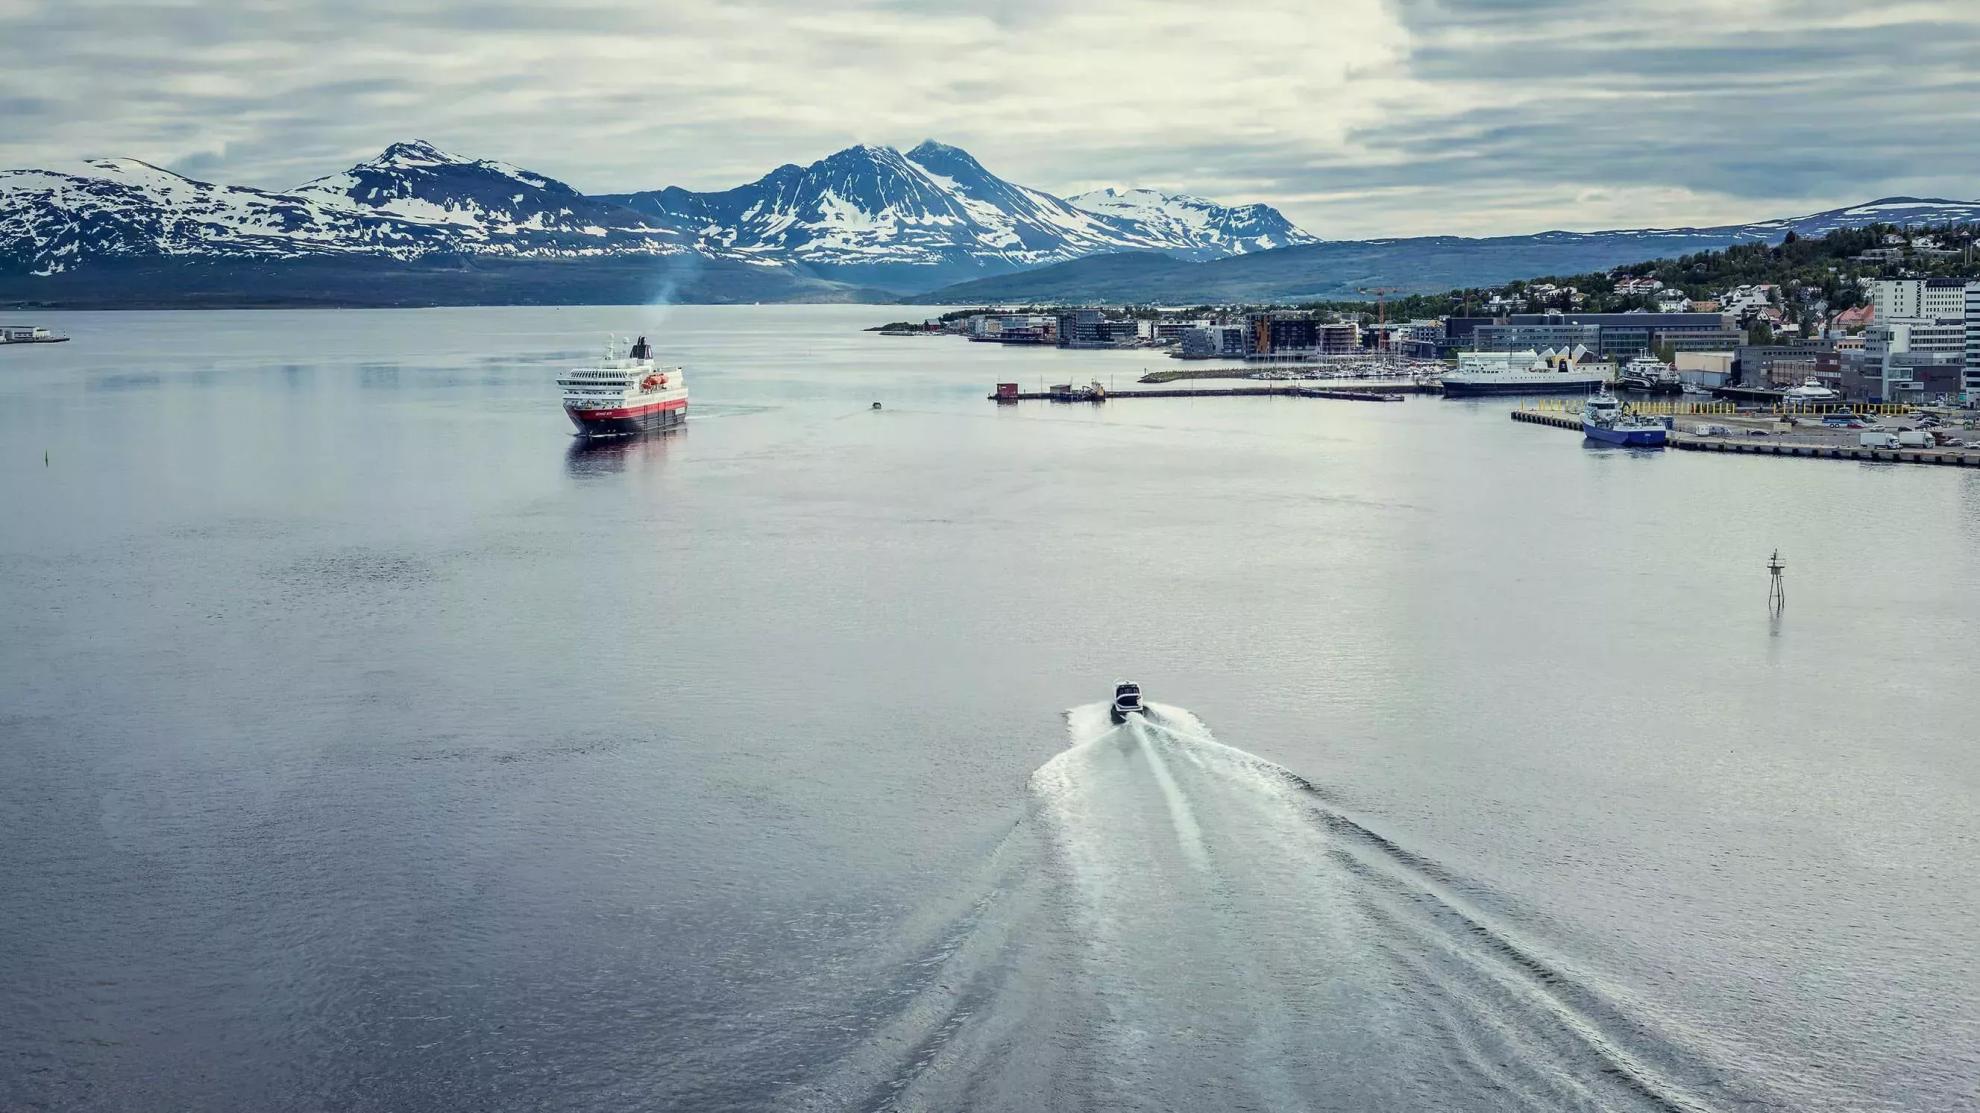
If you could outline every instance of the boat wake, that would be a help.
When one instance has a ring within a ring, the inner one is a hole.
[[[1356,820],[1297,774],[1216,740],[1192,714],[1160,704],[1116,727],[1099,703],[1067,713],[1071,745],[1031,776],[1029,815],[992,856],[961,907],[934,915],[845,1055],[789,1096],[792,1107],[846,1109],[1545,1109],[1698,1111],[1745,1106],[1698,1057],[1621,1004],[1619,994],[1480,905],[1477,887]]]

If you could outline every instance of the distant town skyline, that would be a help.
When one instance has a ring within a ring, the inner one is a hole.
[[[905,148],[928,136],[963,147],[1007,179],[1067,196],[1102,186],[1145,187],[1272,206],[1326,239],[1735,223],[1830,208],[1890,195],[1980,198],[1980,5],[1954,0],[1874,5],[1844,0],[1666,0],[1595,5],[1572,0],[1343,0],[1322,11],[1303,3],[1090,3],[1074,8],[1032,0],[963,6],[907,0],[831,5],[762,0],[723,5],[592,2],[534,8],[439,0],[235,6],[0,0],[0,40],[20,45],[0,75],[0,168],[72,163],[77,157],[132,156],[205,180],[281,189],[343,168],[394,141],[421,137],[458,154],[509,161],[594,193],[673,186],[719,190],[862,141]]]

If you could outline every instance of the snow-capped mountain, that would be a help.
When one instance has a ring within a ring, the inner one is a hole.
[[[804,167],[789,164],[734,190],[695,192],[675,188],[616,195],[586,195],[554,179],[503,162],[455,156],[422,141],[395,143],[368,161],[281,193],[203,183],[131,160],[98,160],[67,173],[41,170],[0,172],[0,267],[47,275],[103,261],[167,257],[275,260],[341,255],[407,261],[438,255],[542,259],[679,254],[791,269],[804,276],[908,291],[1106,252],[1165,249],[1195,259],[1261,248],[1268,242],[1310,242],[1269,207],[1229,209],[1188,198],[1115,215],[1000,179],[963,150],[930,140],[906,152],[875,146],[853,146]]]
[[[1263,204],[1228,206],[1185,194],[1166,194],[1150,189],[1119,190],[1107,188],[1067,198],[1069,203],[1082,210],[1139,226],[1148,237],[1165,242],[1173,252],[1196,258],[1208,258],[1319,242],[1319,238],[1298,229],[1276,210]]]
[[[342,173],[306,182],[290,194],[331,209],[367,212],[406,225],[441,230],[450,250],[472,253],[566,255],[673,253],[684,249],[687,238],[678,228],[659,225],[607,199],[588,197],[566,184],[506,163],[452,156],[423,141],[395,143],[376,157]]]
[[[301,197],[199,182],[133,159],[92,159],[71,171],[43,170],[0,171],[0,266],[10,264],[40,275],[54,274],[96,259],[143,256],[291,257],[300,255],[364,253],[404,259],[427,249],[435,237],[430,229],[405,225],[350,206],[329,205]]]
[[[130,159],[91,160],[73,167],[0,171],[0,296],[21,301],[169,304],[197,296],[198,303],[335,303],[380,289],[378,304],[466,304],[662,296],[720,301],[863,298],[934,291],[962,281],[967,297],[1037,286],[1020,273],[1061,263],[1086,268],[1038,278],[1056,292],[1075,290],[1097,271],[1126,292],[1133,272],[1203,266],[1222,276],[1272,274],[1266,289],[1317,290],[1327,283],[1470,283],[1632,262],[1669,254],[1875,223],[1980,222],[1980,202],[1895,197],[1807,216],[1735,226],[1532,235],[1476,240],[1442,237],[1360,242],[1322,242],[1265,205],[1226,206],[1188,195],[1108,188],[1065,199],[1000,178],[960,148],[929,140],[905,152],[882,146],[852,146],[805,166],[786,165],[733,190],[699,192],[676,188],[597,196],[508,163],[455,156],[424,142],[395,143],[367,162],[282,192],[211,184]],[[1162,290],[1185,293],[1208,272],[1175,271]]]
[[[92,159],[71,171],[39,170],[0,171],[0,260],[46,276],[100,260],[163,256],[262,259],[290,259],[317,256],[371,256],[403,261],[433,254],[480,254],[533,257],[615,254],[670,254],[688,250],[680,230],[660,227],[619,206],[586,197],[558,182],[499,163],[456,158],[423,143],[400,143],[351,170],[280,193],[200,182],[133,159]]]
[[[1229,254],[1249,246],[1211,220],[1145,220],[1146,213],[1119,215],[1099,211],[998,178],[962,149],[929,140],[904,153],[890,147],[855,146],[803,167],[786,164],[748,186],[699,194],[675,188],[609,198],[668,223],[700,228],[700,247],[802,262],[825,275],[910,289],[927,288],[950,276],[978,277],[1101,253],[1129,250],[1174,250],[1193,257]],[[1235,226],[1252,219],[1294,242],[1312,242],[1270,208],[1227,209],[1198,202]]]
[[[1945,199],[1896,196],[1883,198],[1859,205],[1787,219],[1758,222],[1740,227],[1743,232],[1757,239],[1777,239],[1789,229],[1804,237],[1819,237],[1834,231],[1877,223],[1904,225],[1929,225],[1980,222],[1980,201],[1958,201]]]

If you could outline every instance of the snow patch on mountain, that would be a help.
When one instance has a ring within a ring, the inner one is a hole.
[[[1317,242],[1319,238],[1299,229],[1270,206],[1259,204],[1232,206],[1185,194],[1168,194],[1146,188],[1121,190],[1107,188],[1070,197],[1066,201],[1082,210],[1138,226],[1144,236],[1194,257],[1215,257]]]
[[[213,255],[288,258],[314,254],[373,253],[402,258],[419,253],[426,232],[400,226],[349,206],[307,198],[200,182],[134,159],[92,159],[70,172],[39,170],[0,171],[0,260],[19,260],[34,274],[57,274],[92,256]]]

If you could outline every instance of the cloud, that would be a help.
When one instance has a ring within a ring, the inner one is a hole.
[[[369,0],[214,5],[192,1],[0,0],[0,41],[36,44],[0,71],[0,166],[125,154],[214,180],[279,188],[340,169],[403,137],[521,164],[594,192],[676,185],[719,189],[859,141],[907,145],[929,135],[966,147],[1005,177],[1062,193],[1108,184],[1182,189],[1232,202],[1267,201],[1326,237],[1704,223],[1778,215],[1893,193],[1980,195],[1980,96],[1968,60],[1980,54],[1980,6],[1965,0],[1871,6],[1843,0],[1682,0],[1593,4],[1572,0],[1338,0],[1334,3],[992,2],[749,0],[731,4],[601,0],[555,5]]]

